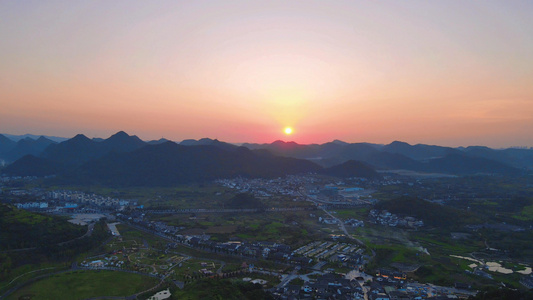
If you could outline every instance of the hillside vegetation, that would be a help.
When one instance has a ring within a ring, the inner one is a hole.
[[[30,212],[4,204],[0,204],[0,250],[18,249],[23,248],[37,247],[60,243],[82,236],[86,231],[86,227],[75,225],[68,222],[63,218],[59,218]]]
[[[401,197],[395,199],[381,202],[377,204],[375,208],[381,210],[387,210],[392,213],[395,214],[410,216],[420,219],[427,225],[437,227],[452,227],[481,221],[475,215],[449,206],[445,206],[437,204],[417,198],[411,197]]]

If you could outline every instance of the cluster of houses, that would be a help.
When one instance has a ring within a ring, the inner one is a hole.
[[[293,255],[290,246],[278,243],[262,241],[250,242],[231,241],[229,242],[217,242],[210,240],[210,235],[203,234],[199,235],[182,235],[177,233],[183,228],[167,225],[162,222],[146,221],[143,214],[139,214],[134,217],[118,213],[117,218],[130,222],[150,230],[159,235],[190,246],[214,252],[220,252],[235,255],[269,259],[281,262],[301,265],[306,266],[312,262],[312,259],[305,257],[301,257]],[[176,244],[169,244],[170,247],[178,245]]]
[[[531,276],[524,276],[520,281],[520,283],[529,289],[533,289],[533,275],[529,275]]]
[[[339,181],[332,185],[326,185],[322,187],[318,186],[312,187],[307,186],[307,191],[309,196],[314,199],[318,201],[327,202],[344,202],[351,203],[355,202],[357,205],[366,204],[370,200],[366,198],[364,202],[360,202],[360,197],[365,189],[361,187],[342,187],[346,183]]]
[[[14,207],[15,206],[20,209],[30,209],[28,210],[35,209],[44,209],[48,208],[48,203],[46,202],[28,202],[24,203],[14,203]]]
[[[50,212],[65,210],[77,210],[87,212],[91,207],[97,210],[104,209],[119,209],[128,206],[133,206],[138,205],[136,201],[112,198],[93,194],[89,194],[79,191],[62,190],[48,191],[37,188],[31,189],[13,189],[8,191],[9,194],[16,196],[31,196],[37,200],[12,203],[19,208],[34,210],[46,210]]]
[[[51,203],[42,201],[38,202],[30,202],[14,203],[13,205],[20,209],[34,210],[38,210],[57,211],[64,209],[65,210],[74,209],[78,207],[78,204],[74,203],[66,202],[58,204]]]
[[[413,300],[432,299],[436,300],[447,299],[466,299],[476,294],[478,292],[470,290],[470,286],[462,284],[456,284],[456,286],[452,288],[436,286],[432,285],[407,282],[401,273],[394,275],[391,274],[396,272],[381,270],[381,274],[373,281],[366,284],[367,288],[367,299],[372,300]]]
[[[104,259],[91,261],[84,261],[80,264],[82,267],[98,269],[97,268],[109,267],[122,268],[124,267],[124,261],[120,260],[119,261],[117,256],[112,256],[114,257],[105,257]]]
[[[61,190],[55,190],[57,191],[52,191],[45,194],[44,199],[56,200],[63,201],[70,201],[75,203],[91,205],[95,206],[112,207],[120,207],[132,205],[137,205],[136,201],[127,200],[108,197],[103,196],[94,194],[87,194],[83,192],[79,191]]]
[[[362,258],[360,251],[356,253],[360,248],[356,245],[329,241],[325,242],[313,242],[294,251],[287,245],[275,242],[259,241],[250,242],[242,241],[237,241],[219,242],[211,240],[211,236],[206,234],[190,235],[184,235],[179,233],[185,228],[168,225],[163,222],[148,220],[143,212],[135,211],[127,215],[122,213],[116,213],[117,218],[147,229],[159,235],[190,246],[214,252],[218,252],[248,257],[261,258],[272,260],[283,263],[295,264],[303,267],[308,266],[314,261],[322,261],[339,262],[347,266],[351,266],[360,265]],[[176,244],[169,244],[170,247],[178,245]]]
[[[372,209],[369,214],[369,221],[375,224],[379,224],[392,227],[417,228],[424,226],[423,221],[410,216],[402,217],[391,213],[386,210],[381,210]]]
[[[362,254],[362,249],[358,246],[354,244],[350,244],[328,241],[316,241],[310,243],[295,250],[293,253],[305,257],[318,261],[340,262],[349,267],[355,267],[361,264],[363,260]]]
[[[320,223],[331,225],[336,224],[338,223],[337,219],[328,217],[322,218],[324,217],[319,217],[318,220],[319,224]]]
[[[31,181],[37,179],[37,177],[35,176],[7,176],[4,175],[0,176],[0,183],[9,183],[19,181]],[[1,159],[0,161],[0,166],[1,164]]]
[[[125,215],[121,213],[116,214],[117,218],[124,220],[154,231],[160,233],[171,236],[175,236],[179,234],[177,233],[185,228],[176,226],[168,225],[164,222],[158,221],[151,221],[146,218],[144,213],[137,211],[138,212],[133,212],[128,215]]]
[[[341,300],[356,299],[364,299],[364,291],[359,282],[355,280],[351,280],[343,278],[341,276],[330,273],[319,276],[316,280],[311,280],[306,282],[302,285],[289,284],[284,287],[276,289],[273,294],[281,299],[337,299]]]
[[[371,276],[362,274],[366,278],[360,277],[352,277],[329,273],[318,276],[316,279],[311,279],[299,285],[295,284],[290,284],[278,289],[273,290],[273,294],[280,299],[337,299],[342,300],[347,299],[388,300],[448,299],[465,299],[472,295],[476,295],[476,291],[471,291],[469,285],[457,285],[453,288],[449,288],[416,283],[411,283],[406,280],[405,274],[398,272],[387,270],[379,270],[375,277],[371,280]]]
[[[216,183],[229,188],[238,190],[240,192],[247,192],[259,197],[269,197],[273,195],[280,195],[298,197],[302,196],[299,192],[299,187],[316,183],[320,180],[314,176],[308,175],[309,176],[301,175],[289,175],[282,178],[270,179],[248,179],[244,178],[222,179],[216,181]]]
[[[347,220],[346,219],[344,223],[347,225],[349,225],[355,228],[356,227],[364,227],[364,221],[359,220],[352,218],[351,218]]]
[[[301,265],[307,265],[311,263],[313,259],[295,256],[292,252],[290,246],[283,244],[272,242],[263,241],[245,242],[236,241],[224,242],[217,242],[209,240],[209,236],[205,235],[200,236],[176,236],[177,240],[191,246],[211,251],[251,257],[259,257],[285,263],[291,263]]]

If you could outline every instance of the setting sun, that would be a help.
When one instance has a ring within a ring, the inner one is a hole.
[[[291,129],[293,128],[287,127],[284,129],[284,133],[288,135],[292,134],[293,130]]]

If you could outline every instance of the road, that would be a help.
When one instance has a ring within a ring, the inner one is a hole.
[[[363,245],[365,244],[361,241],[357,239],[350,234],[348,232],[343,221],[339,219],[333,215],[324,208],[321,208],[325,213],[338,222],[340,229],[344,232],[347,237],[356,241],[361,245]],[[301,194],[301,191],[300,194],[301,195],[307,199],[305,200],[312,202],[316,205],[317,205],[317,202],[310,198]]]
[[[319,262],[312,267],[311,269],[317,270],[320,271],[320,270],[323,266],[327,264],[327,261],[323,261]]]
[[[347,237],[351,239],[356,241],[359,245],[364,246],[366,245],[360,240],[354,237],[350,234],[348,232],[346,228],[344,223],[339,219],[326,210],[325,208],[321,207],[322,210],[332,218],[338,222],[340,229],[344,232]],[[309,201],[313,203],[318,206],[318,203],[314,200],[305,195],[300,191],[299,190],[299,194],[307,200],[305,201]],[[372,249],[370,249],[372,253],[372,257],[375,257],[375,251]]]
[[[322,210],[332,218],[338,222],[340,229],[344,232],[346,236],[352,239],[356,239],[350,235],[347,230],[345,226],[343,221],[334,216],[329,212],[326,210],[322,208]]]
[[[298,267],[296,267],[291,273],[283,277],[283,278],[279,284],[277,286],[278,290],[280,288],[282,288],[288,284],[289,282],[298,277],[299,277],[297,274],[300,268]]]
[[[148,209],[144,210],[145,213],[150,214],[179,214],[186,213],[184,214],[191,213],[250,213],[262,211],[263,212],[270,212],[293,211],[297,211],[314,210],[317,208],[313,207],[286,207],[288,208],[283,207],[279,208],[273,207],[272,208],[260,209],[182,209],[160,210],[152,210]]]

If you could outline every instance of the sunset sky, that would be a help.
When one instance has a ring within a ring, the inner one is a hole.
[[[175,141],[208,137],[230,142],[271,142],[278,139],[293,140],[299,143],[322,143],[337,139],[349,142],[389,143],[395,140],[451,146],[484,145],[494,147],[533,146],[533,1],[166,1],[0,1],[0,132],[12,134],[40,134],[71,137],[78,133],[105,138],[121,129],[148,141],[164,137]],[[283,131],[288,125],[294,129],[289,137]]]

